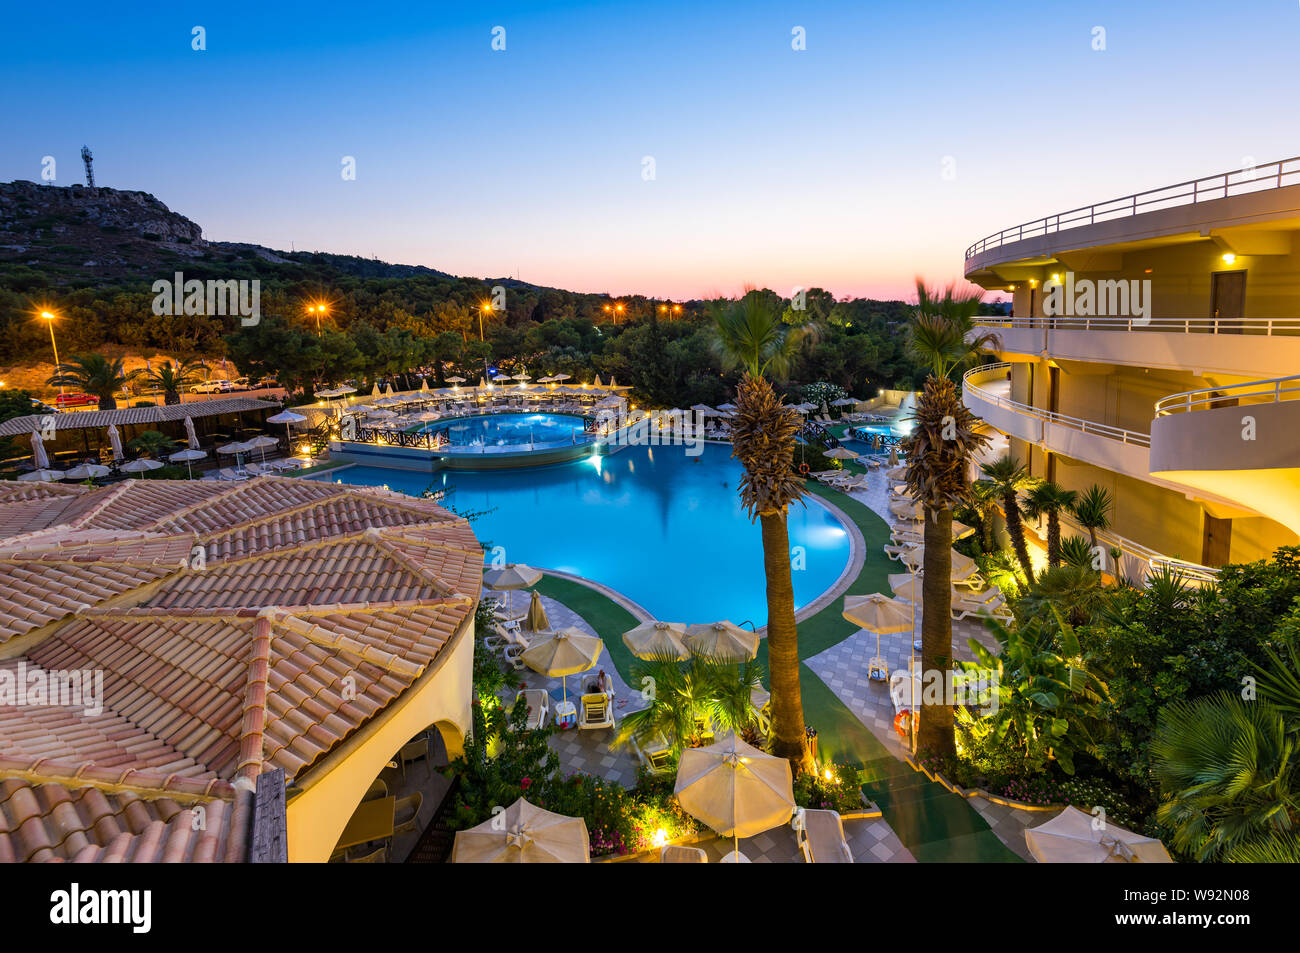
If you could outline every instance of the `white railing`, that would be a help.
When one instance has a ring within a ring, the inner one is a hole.
[[[1243,400],[1250,404],[1276,403],[1285,400],[1300,399],[1300,375],[1248,382],[1243,384],[1204,388],[1170,395],[1155,402],[1155,413],[1157,417],[1177,413],[1239,405]]]
[[[973,391],[979,399],[1019,414],[1055,424],[1087,434],[1100,436],[1127,444],[1150,448],[1150,435],[1042,409],[992,393],[980,387],[974,378],[980,375],[1003,371],[1012,365],[1004,363],[982,365],[967,372],[963,377],[963,389]]]
[[[974,319],[974,326],[986,328],[1037,329],[1072,331],[1151,331],[1169,333],[1241,334],[1258,335],[1300,335],[1300,318],[1252,318],[1222,319],[1210,317],[1183,318],[1167,317],[1145,319],[1130,317],[1081,317],[1077,316],[1021,317],[980,316]]]
[[[1111,220],[1135,216],[1141,213],[1219,199],[1249,192],[1269,190],[1300,183],[1300,157],[1293,157],[1260,166],[1235,170],[1146,191],[1059,213],[1006,229],[981,239],[966,250],[965,259],[1008,243]]]

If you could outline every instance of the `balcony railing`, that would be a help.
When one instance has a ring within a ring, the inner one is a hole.
[[[1300,399],[1300,375],[1199,389],[1171,395],[1156,401],[1155,412],[1157,417],[1182,412],[1187,412],[1248,404],[1263,404]]]
[[[981,375],[1005,370],[1010,367],[1009,363],[984,364],[965,373],[963,380],[963,389],[977,394],[980,399],[1021,415],[1048,422],[1087,434],[1095,435],[1146,448],[1150,448],[1150,435],[1041,409],[988,391],[978,385],[974,378]]]
[[[981,239],[966,250],[965,259],[1009,243],[1107,221],[1131,217],[1147,212],[1199,203],[1251,192],[1270,190],[1300,183],[1300,157],[1293,157],[1260,166],[1221,173],[1062,212],[1006,229]]]
[[[1183,318],[1173,317],[1151,318],[1147,320],[1130,317],[1081,317],[1077,316],[1021,317],[980,316],[973,320],[977,327],[1016,329],[1040,329],[1070,331],[1148,331],[1168,333],[1232,334],[1296,336],[1300,334],[1300,318],[1250,318],[1222,319],[1210,317]]]

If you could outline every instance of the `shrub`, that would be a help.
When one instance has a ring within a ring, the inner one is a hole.
[[[797,805],[807,808],[833,810],[842,814],[862,809],[861,787],[856,769],[845,765],[830,764],[823,767],[823,773],[803,772],[794,781],[794,797]]]

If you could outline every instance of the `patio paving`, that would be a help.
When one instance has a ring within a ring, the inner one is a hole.
[[[883,818],[871,819],[852,819],[844,821],[845,836],[855,863],[916,863],[915,859]],[[739,851],[753,863],[804,863],[792,827],[787,824],[751,838],[739,839]],[[733,850],[734,843],[731,839],[718,837],[692,845],[705,850],[711,864],[721,862],[722,857]],[[641,857],[638,862],[659,863],[658,853]]]

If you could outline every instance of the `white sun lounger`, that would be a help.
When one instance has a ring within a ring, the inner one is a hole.
[[[840,815],[836,811],[798,808],[791,822],[806,863],[854,863],[853,857],[846,840]]]

